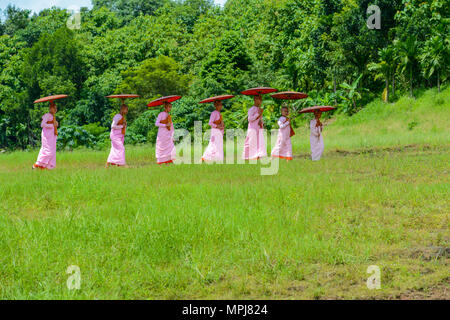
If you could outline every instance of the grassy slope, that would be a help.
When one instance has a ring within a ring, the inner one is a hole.
[[[448,173],[450,132],[448,128],[450,88],[438,95],[433,90],[425,92],[416,102],[406,98],[390,106],[377,101],[353,118],[339,117],[326,128],[326,154],[322,161],[314,163],[307,159],[309,145],[306,127],[298,129],[294,140],[295,162],[281,163],[279,175],[261,177],[258,165],[185,165],[160,168],[154,164],[153,150],[149,147],[129,148],[127,156],[132,168],[104,170],[105,152],[80,151],[58,154],[58,169],[52,172],[30,172],[37,152],[0,155],[0,298],[294,298],[326,298],[413,297],[418,292],[423,296],[443,297],[449,279],[448,258],[433,258],[435,246],[448,246],[449,234],[448,207],[449,184]],[[82,276],[82,290],[67,291],[65,271],[69,265],[80,265]],[[380,265],[382,289],[370,291],[365,286],[368,265]],[[413,130],[407,130],[411,121],[419,122]]]

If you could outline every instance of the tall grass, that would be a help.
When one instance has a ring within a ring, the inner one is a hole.
[[[418,101],[403,99],[393,106],[375,102],[353,118],[339,117],[326,128],[327,153],[321,162],[312,162],[304,156],[287,163],[281,162],[279,174],[272,176],[260,176],[260,165],[181,165],[161,167],[154,164],[154,150],[149,146],[127,148],[127,159],[132,168],[103,169],[106,153],[84,150],[58,153],[58,170],[34,172],[30,169],[37,152],[17,152],[0,155],[0,299],[116,299],[249,298],[349,298],[392,297],[408,290],[421,289],[425,292],[434,286],[448,282],[448,267],[445,258],[426,259],[413,253],[426,248],[449,245],[448,215],[449,200],[448,99],[441,104],[436,102],[450,94],[448,89],[440,95],[427,91]],[[383,289],[372,291],[366,288],[368,265],[380,265]],[[68,291],[66,270],[69,265],[81,267],[81,290]],[[308,153],[308,139],[306,132],[295,136],[295,152]],[[394,146],[403,147],[408,144],[416,145],[401,152],[386,148]],[[407,126],[412,118],[419,123],[410,131]],[[363,148],[375,148],[378,152],[358,153]],[[343,157],[338,150],[358,151]]]

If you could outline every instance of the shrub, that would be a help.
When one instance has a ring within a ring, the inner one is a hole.
[[[60,150],[72,150],[83,146],[89,148],[94,148],[96,144],[96,140],[94,136],[85,130],[81,127],[75,126],[63,126],[58,130],[59,136],[58,134],[57,148]]]
[[[100,122],[97,122],[89,124],[83,126],[82,128],[86,131],[92,135],[97,138],[102,134],[109,131],[109,129],[100,125]]]

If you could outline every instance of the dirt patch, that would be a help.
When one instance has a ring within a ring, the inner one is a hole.
[[[424,248],[419,248],[415,249],[411,252],[410,257],[413,258],[417,259],[419,258],[423,260],[428,261],[440,259],[446,259],[449,257],[450,253],[450,247],[426,247]]]
[[[432,149],[431,146],[427,145],[407,145],[405,146],[396,147],[378,148],[370,148],[352,151],[340,150],[338,149],[334,151],[335,154],[343,156],[356,155],[368,155],[380,153],[396,153],[412,151],[428,151]]]
[[[379,258],[383,255],[387,255],[391,257],[396,257],[410,259],[420,259],[426,261],[431,261],[441,259],[448,259],[450,255],[450,247],[440,246],[431,246],[429,247],[420,247],[404,249],[388,250],[380,254],[381,255],[376,257]]]
[[[340,157],[353,156],[366,155],[371,156],[383,154],[388,153],[402,153],[406,152],[427,151],[431,151],[434,149],[429,145],[407,145],[405,146],[394,147],[378,148],[371,148],[356,150],[344,150],[338,149],[326,152],[326,155],[331,157],[335,156]],[[310,159],[310,153],[303,153],[301,154],[297,154],[293,156],[293,158],[300,159]]]
[[[395,296],[389,297],[390,299],[411,300],[450,300],[450,294],[449,290],[450,284],[450,278],[446,278],[445,282],[429,288],[424,288],[417,290],[409,290],[406,292]]]

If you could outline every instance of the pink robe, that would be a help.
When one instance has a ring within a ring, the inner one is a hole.
[[[254,106],[248,110],[248,129],[247,136],[245,141],[243,155],[243,159],[248,160],[256,160],[263,157],[266,157],[267,155],[266,145],[264,135],[264,129],[259,126],[259,120],[257,119],[259,115],[258,111],[258,107]]]
[[[41,136],[42,144],[36,163],[36,165],[47,169],[54,169],[56,166],[56,147],[57,137],[54,132],[54,124],[48,124],[49,121],[53,121],[53,115],[50,113],[46,113],[42,118],[41,126],[42,130]]]
[[[277,141],[275,146],[271,154],[272,157],[277,157],[288,160],[292,160],[292,147],[290,135],[291,130],[290,129],[290,121],[286,121],[287,117],[281,116],[278,122],[279,127]]]
[[[156,156],[158,164],[170,163],[175,160],[176,151],[173,139],[174,135],[174,128],[173,123],[171,124],[170,131],[167,129],[167,125],[160,122],[167,119],[169,115],[168,113],[164,111],[159,114],[157,119],[155,125],[159,127],[157,136],[156,147]]]
[[[223,146],[223,138],[224,130],[218,129],[216,124],[214,122],[221,120],[221,115],[219,111],[216,110],[211,113],[209,124],[211,127],[211,135],[209,144],[203,155],[202,160],[205,161],[211,161],[223,162],[224,157]]]
[[[313,161],[317,161],[321,159],[322,154],[324,150],[324,144],[322,132],[322,127],[316,127],[316,119],[312,119],[310,123],[310,139],[312,158]]]
[[[123,125],[118,125],[118,122],[123,118],[121,114],[116,114],[113,119],[110,136],[111,142],[111,150],[107,161],[108,163],[120,166],[125,166],[126,164],[125,156],[124,137],[122,133]]]

